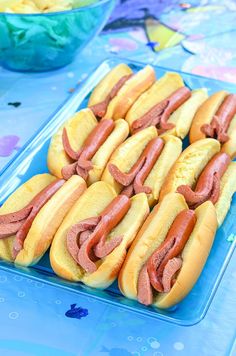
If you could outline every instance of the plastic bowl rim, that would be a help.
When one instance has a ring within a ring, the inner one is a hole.
[[[115,0],[99,0],[89,5],[79,7],[79,8],[72,9],[70,10],[58,11],[46,13],[19,13],[1,12],[0,10],[0,15],[4,16],[11,16],[15,17],[20,16],[20,17],[24,16],[29,17],[50,17],[56,15],[61,15],[65,14],[66,15],[70,14],[84,11],[88,9],[98,7],[104,4],[109,3],[114,3],[117,1]]]

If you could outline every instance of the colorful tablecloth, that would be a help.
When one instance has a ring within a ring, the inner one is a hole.
[[[104,58],[117,55],[170,68],[177,69],[236,83],[236,43],[235,39],[236,5],[234,0],[217,1],[213,0],[191,1],[184,3],[178,1],[134,0],[121,0],[104,32],[87,47],[74,63],[63,69],[49,73],[32,74],[12,73],[0,67],[0,170],[4,170],[17,152],[25,145],[47,120],[49,116],[70,94],[71,90],[78,82],[82,83],[87,76]],[[235,338],[235,312],[236,272],[233,257],[205,319],[197,325],[190,327],[180,327],[141,316],[74,294],[0,270],[0,355],[9,356],[86,355],[109,355],[113,356],[140,355],[154,356],[171,355],[205,355],[210,356],[236,354],[236,348],[232,349]],[[71,318],[71,309],[79,307],[77,318]]]

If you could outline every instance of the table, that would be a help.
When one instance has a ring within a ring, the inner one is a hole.
[[[179,1],[163,1],[145,0],[146,9],[143,9],[142,2],[129,0],[121,2],[102,35],[96,38],[78,57],[75,62],[63,69],[49,73],[31,74],[13,73],[0,68],[0,170],[4,170],[9,162],[30,139],[62,101],[70,95],[70,90],[78,82],[82,83],[90,71],[106,57],[118,55],[166,67],[225,80],[236,83],[236,47],[234,26],[236,18],[236,6],[234,0],[219,5],[219,1],[193,1],[180,5]],[[0,354],[5,356],[52,355],[99,355],[123,356],[130,355],[169,355],[227,355],[236,353],[235,336],[235,312],[236,272],[234,259],[235,252],[205,319],[195,326],[189,327],[181,327],[148,318],[101,303],[90,298],[80,297],[74,294],[0,270]],[[74,303],[82,308],[81,320],[70,318],[65,315]]]

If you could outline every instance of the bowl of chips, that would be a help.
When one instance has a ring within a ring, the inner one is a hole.
[[[60,68],[72,62],[75,57],[99,32],[103,28],[115,5],[115,0],[7,0],[0,0],[0,65],[11,70],[20,71],[33,72],[46,71]]]

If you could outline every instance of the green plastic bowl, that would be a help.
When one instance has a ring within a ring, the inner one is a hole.
[[[32,72],[47,71],[59,68],[71,63],[77,54],[101,31],[108,19],[114,7],[116,0],[76,0],[75,5],[80,7],[67,11],[50,13],[30,14],[22,14],[0,13],[0,64],[4,67],[16,71],[25,71]]]

